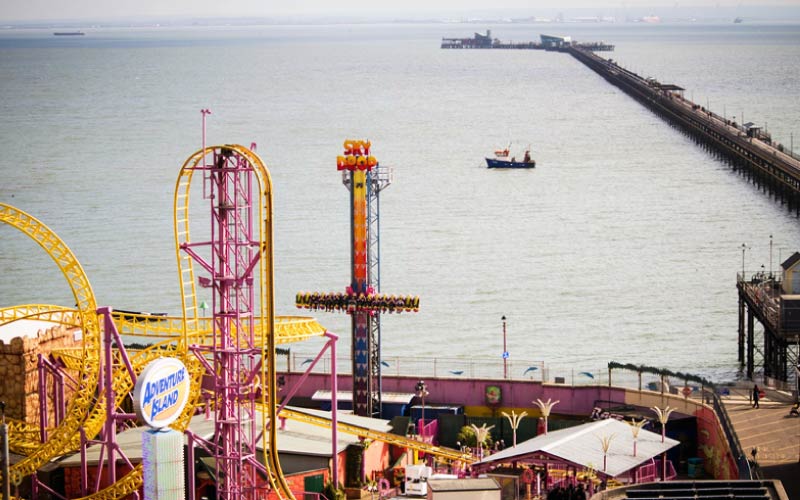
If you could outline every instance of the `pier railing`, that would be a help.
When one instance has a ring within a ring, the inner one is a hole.
[[[781,318],[780,319],[781,311],[780,299],[781,291],[781,280],[763,273],[757,273],[749,278],[737,272],[737,286],[745,296],[750,304],[752,304],[760,310],[760,315],[764,321],[768,323],[770,327],[773,331],[778,333],[782,331]]]
[[[430,357],[403,356],[381,356],[381,374],[389,376],[449,377],[478,378],[493,379],[502,378],[504,367],[502,360],[482,358]],[[551,367],[540,360],[507,361],[508,379],[519,380],[547,381],[552,378]],[[292,351],[291,355],[278,360],[278,369],[293,372],[304,371],[314,355],[309,352]],[[324,356],[311,372],[317,373],[331,373],[331,357]],[[340,355],[337,364],[337,371],[341,374],[350,374],[352,365],[351,359]],[[564,378],[569,375],[560,375],[555,376]]]
[[[474,357],[468,358],[444,357],[382,356],[381,361],[381,375],[392,377],[445,378],[454,378],[543,382],[578,386],[585,385],[605,385],[635,389],[656,389],[675,394],[688,382],[677,376],[665,376],[646,372],[639,373],[623,369],[610,370],[608,364],[601,367],[579,366],[568,363],[552,363],[539,360],[508,360],[504,367],[503,359]],[[276,358],[278,372],[296,373],[305,371],[317,353],[292,350],[288,355]],[[313,368],[312,373],[331,374],[331,358],[324,355]],[[337,365],[337,373],[349,376],[352,366],[351,358],[339,355]],[[701,384],[689,381],[693,389],[691,397],[699,397]],[[509,374],[504,378],[503,373]]]
[[[724,405],[718,395],[712,391],[708,391],[707,394],[712,400],[714,409],[724,433],[728,441],[731,452],[735,459],[739,474],[739,479],[761,479],[760,470],[755,470],[751,468],[750,463],[743,450]]]

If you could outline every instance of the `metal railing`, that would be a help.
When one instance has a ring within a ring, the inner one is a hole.
[[[761,472],[758,468],[753,469],[743,450],[724,405],[718,395],[712,391],[706,391],[706,395],[711,395],[714,409],[724,433],[728,441],[731,452],[735,459],[739,474],[739,479],[762,479]]]
[[[486,379],[495,380],[503,380],[504,367],[508,374],[505,380],[559,383],[574,385],[608,384],[608,367],[586,367],[576,368],[570,363],[546,363],[541,360],[506,360],[505,365],[502,359],[490,358],[473,358],[437,357],[384,356],[380,359],[382,376],[399,377]],[[290,356],[276,359],[278,370],[288,372],[303,372],[316,354],[292,350]],[[320,359],[311,372],[320,374],[331,374],[331,359],[327,356]],[[351,358],[339,356],[337,363],[338,374],[350,374],[352,365]],[[624,376],[615,376],[614,384],[634,387],[633,381]]]
[[[643,372],[641,380],[638,373],[625,370],[609,370],[607,364],[601,367],[576,367],[570,363],[551,363],[540,360],[507,360],[505,366],[502,359],[494,358],[478,358],[388,356],[381,358],[381,376],[396,377],[472,379],[523,381],[581,386],[601,385],[627,388],[636,390],[665,382],[665,376]],[[276,359],[276,367],[278,371],[290,373],[303,372],[315,357],[315,353],[292,350],[290,354]],[[331,361],[329,356],[323,356],[313,368],[312,374],[331,374]],[[352,362],[349,356],[345,357],[338,356],[337,371],[340,375],[347,375],[351,373]],[[666,378],[674,381],[669,383],[673,392],[687,383],[681,377],[668,375]],[[504,368],[507,368],[508,377],[503,378]],[[701,384],[695,383],[699,390]]]

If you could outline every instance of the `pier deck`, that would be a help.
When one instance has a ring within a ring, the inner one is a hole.
[[[614,51],[614,45],[603,42],[587,42],[581,43],[573,41],[568,37],[557,37],[545,35],[541,36],[542,42],[529,41],[523,42],[505,42],[492,38],[491,31],[487,30],[486,34],[474,33],[473,38],[442,38],[441,49],[488,49],[533,50],[562,50],[568,46],[590,51]]]
[[[605,59],[590,51],[574,47],[563,49],[591,69],[669,122],[682,130],[699,143],[716,152],[729,161],[735,169],[740,169],[753,179],[768,188],[783,202],[787,202],[789,210],[795,210],[800,217],[800,159],[782,145],[772,140],[769,134],[750,124],[743,125],[714,113],[700,105],[684,98],[681,87],[673,85],[665,85],[653,79],[644,78],[621,67],[611,59]]]
[[[752,378],[757,364],[756,353],[761,356],[764,378],[786,382],[790,381],[791,368],[800,357],[800,324],[795,318],[799,303],[794,295],[787,295],[782,290],[781,281],[774,277],[757,274],[747,281],[741,274],[737,279],[737,287],[739,298],[738,329],[738,360],[745,365],[747,378]],[[755,323],[756,319],[763,327],[763,342],[759,343],[756,337]]]
[[[760,401],[758,409],[753,408],[750,398],[751,384],[742,383],[730,391],[730,395],[721,397],[742,449],[753,461],[752,450],[756,448],[755,462],[757,472],[766,479],[777,479],[781,480],[789,498],[800,498],[800,432],[800,417],[788,417],[792,405],[791,396],[785,393],[767,388],[765,398]]]

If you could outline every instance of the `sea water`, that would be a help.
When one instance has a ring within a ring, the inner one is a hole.
[[[201,110],[208,107],[207,144],[255,143],[274,181],[276,313],[304,314],[293,306],[297,291],[344,291],[350,280],[349,195],[334,164],[345,138],[370,139],[380,164],[394,167],[394,183],[380,194],[380,276],[382,293],[420,295],[420,313],[383,316],[381,354],[390,361],[423,356],[501,362],[504,341],[501,317],[506,316],[506,348],[516,377],[528,365],[546,362],[553,373],[600,373],[609,361],[656,366],[726,381],[738,377],[736,272],[773,271],[800,246],[797,217],[688,138],[567,54],[538,51],[441,50],[441,37],[466,37],[489,28],[501,41],[535,41],[543,33],[615,44],[616,51],[604,54],[630,70],[684,87],[686,97],[721,114],[765,127],[777,141],[789,146],[800,129],[800,26],[784,24],[521,25],[415,24],[87,29],[84,37],[53,37],[50,31],[0,30],[0,200],[36,216],[56,232],[82,263],[101,306],[180,314],[180,296],[172,228],[173,192],[181,164],[202,145]],[[0,306],[34,303],[75,304],[65,280],[41,248],[11,227],[0,226]],[[538,167],[522,171],[487,170],[483,158],[510,142],[519,156],[528,144]],[[316,313],[320,323],[341,336],[339,352],[349,352],[350,320],[343,314]],[[291,347],[314,351],[314,344]]]

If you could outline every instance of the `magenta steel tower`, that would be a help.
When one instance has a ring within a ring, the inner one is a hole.
[[[208,275],[196,279],[200,286],[212,289],[212,332],[198,334],[196,341],[188,339],[209,374],[213,374],[215,425],[215,438],[204,444],[216,460],[217,498],[227,500],[254,499],[263,496],[266,488],[259,489],[258,470],[269,477],[272,490],[287,491],[277,459],[275,426],[271,425],[268,432],[262,435],[264,421],[275,422],[275,392],[274,353],[275,348],[272,270],[272,221],[271,186],[268,174],[255,153],[237,144],[205,148],[191,157],[184,166],[176,190],[176,236],[179,241],[179,257],[187,331],[201,332],[192,262]],[[208,240],[193,242],[189,239],[188,207],[189,187],[193,175],[202,175],[204,197],[209,204],[211,216]],[[265,443],[266,467],[260,463],[256,447],[260,439]]]

